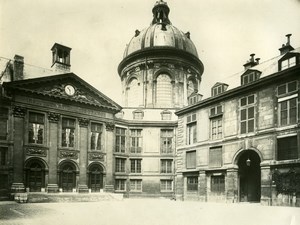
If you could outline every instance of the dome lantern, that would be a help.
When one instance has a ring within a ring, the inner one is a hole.
[[[153,19],[151,25],[158,24],[162,24],[166,25],[167,24],[171,24],[170,19],[169,21],[168,15],[170,11],[169,7],[168,7],[167,3],[162,0],[159,1],[158,0],[152,10],[153,14]]]

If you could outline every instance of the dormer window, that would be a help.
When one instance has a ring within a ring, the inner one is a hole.
[[[219,83],[219,82],[215,84],[212,88],[211,93],[212,91],[212,96],[216,96],[226,91],[228,87],[228,85],[224,83]]]
[[[245,85],[253,82],[259,79],[260,72],[258,71],[252,71],[250,72],[249,72],[241,76],[241,85]]]
[[[289,58],[282,61],[281,64],[281,70],[283,70],[291,67],[296,65],[296,56]]]
[[[279,58],[278,65],[278,70],[281,71],[295,66],[299,64],[300,58],[299,53],[295,52],[287,52],[280,60]]]
[[[196,103],[202,99],[203,95],[194,93],[195,94],[193,94],[189,97],[188,98],[188,105],[191,105]]]

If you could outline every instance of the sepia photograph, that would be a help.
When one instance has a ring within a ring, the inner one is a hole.
[[[0,225],[118,225],[288,225],[300,225],[300,0],[125,0],[100,1],[96,0],[0,0]]]

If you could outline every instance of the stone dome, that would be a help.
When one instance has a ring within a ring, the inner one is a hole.
[[[198,54],[195,46],[193,42],[191,41],[189,32],[185,33],[173,26],[169,20],[168,15],[170,10],[166,2],[161,1],[157,1],[152,11],[153,13],[153,20],[150,26],[142,31],[136,30],[135,35],[130,41],[126,48],[124,53],[123,58],[125,58],[133,53],[140,52],[144,50],[158,49],[167,48],[175,50],[180,50],[192,54],[198,58]]]

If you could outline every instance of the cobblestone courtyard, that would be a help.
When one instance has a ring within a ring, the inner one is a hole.
[[[300,208],[282,207],[274,207],[262,206],[258,204],[227,204],[173,201],[164,199],[125,199],[121,201],[110,201],[79,203],[34,203],[20,204],[12,202],[0,202],[0,225],[7,225],[85,225],[90,224],[113,225],[117,224],[128,225],[165,225],[169,224],[176,225],[191,225],[195,224],[210,225],[294,225],[300,224]]]

